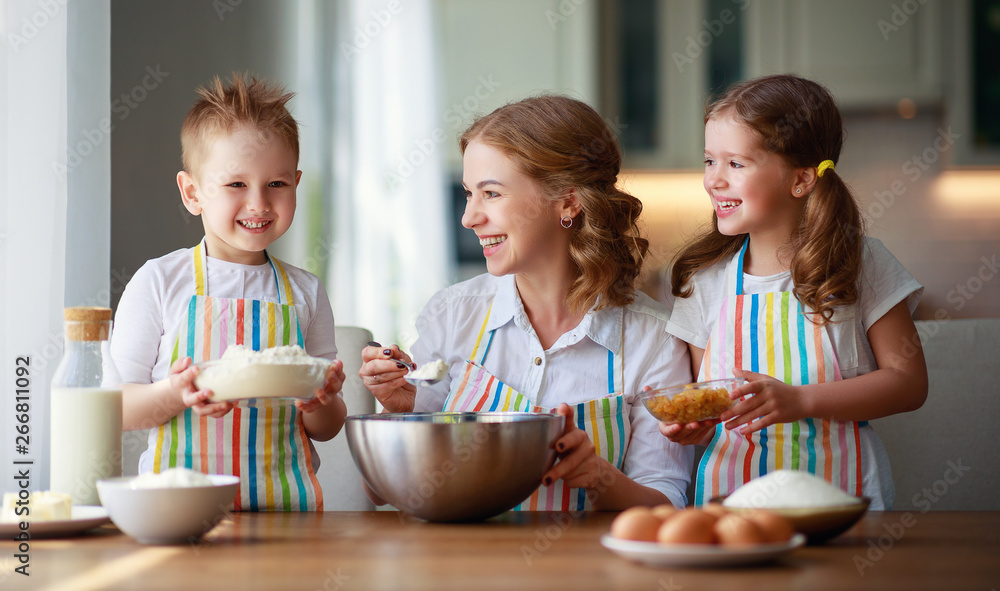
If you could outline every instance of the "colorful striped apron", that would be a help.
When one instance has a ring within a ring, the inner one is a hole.
[[[630,405],[620,391],[624,384],[623,365],[624,350],[619,356],[609,350],[607,360],[608,396],[573,405],[574,417],[578,428],[585,431],[595,446],[595,452],[621,471],[630,436],[629,410]],[[494,376],[483,367],[496,331],[491,330],[479,363],[475,362],[490,314],[491,306],[487,313],[461,380],[453,381],[450,393],[444,404],[444,411],[469,412],[554,412],[556,409],[548,409],[533,405],[529,399]],[[549,486],[540,486],[532,495],[512,510],[567,511],[583,511],[591,508],[585,489],[568,487],[560,480]]]
[[[232,474],[240,477],[240,495],[234,500],[233,510],[264,511],[318,511],[323,509],[322,493],[312,465],[312,451],[300,413],[289,399],[258,398],[239,401],[233,411],[218,419],[197,415],[189,407],[150,433],[150,446],[154,446],[153,473],[178,465],[210,474]],[[191,297],[171,358],[171,364],[182,355],[190,357],[196,363],[220,358],[229,345],[240,344],[259,350],[280,345],[303,344],[289,280],[283,264],[276,258],[268,256],[278,289],[278,303],[255,300],[208,297],[206,249],[203,241],[193,252],[196,294]]]
[[[827,330],[811,321],[792,292],[776,292],[761,294],[743,295],[743,263],[748,240],[726,271],[726,293],[735,285],[735,297],[727,297],[720,308],[717,321],[705,350],[698,381],[731,378],[733,366],[768,375],[794,386],[842,380],[840,369]],[[695,496],[695,504],[702,504],[714,497],[728,494],[750,480],[777,469],[803,470],[821,477],[851,494],[860,496],[862,487],[859,423],[806,417],[796,422],[773,425],[749,435],[743,435],[719,425],[698,466]]]

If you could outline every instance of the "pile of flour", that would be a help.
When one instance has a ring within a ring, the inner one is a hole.
[[[408,377],[412,379],[435,380],[443,379],[448,373],[450,365],[442,360],[435,360],[421,365],[415,370],[409,373]]]
[[[131,488],[136,489],[161,488],[180,488],[212,486],[212,482],[204,473],[181,467],[173,467],[158,473],[147,473],[137,476],[130,481]]]
[[[724,506],[740,508],[760,508],[771,509],[827,507],[849,505],[859,502],[859,498],[848,494],[837,487],[816,476],[806,472],[789,470],[777,470],[750,481],[728,496],[723,502]]]

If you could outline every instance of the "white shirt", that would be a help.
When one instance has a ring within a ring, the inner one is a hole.
[[[416,322],[419,338],[411,350],[418,365],[440,358],[451,365],[449,376],[432,387],[417,389],[415,411],[441,411],[450,390],[452,380],[460,379],[492,302],[489,320],[476,360],[483,354],[490,330],[497,329],[483,367],[539,406],[553,409],[561,403],[577,404],[608,395],[607,353],[623,354],[624,386],[619,388],[629,406],[631,436],[622,471],[635,482],[662,491],[675,506],[685,506],[685,492],[693,466],[693,447],[677,445],[658,433],[658,422],[644,407],[638,398],[643,386],[661,387],[691,382],[690,363],[686,345],[666,332],[666,314],[662,307],[640,291],[624,312],[624,344],[621,308],[588,312],[578,326],[562,335],[549,349],[544,351],[521,302],[513,276],[495,277],[485,274],[437,292],[427,304]]]
[[[111,341],[112,356],[124,383],[149,384],[166,378],[169,374],[170,358],[181,322],[186,316],[188,304],[196,289],[193,273],[193,248],[178,250],[159,258],[147,261],[135,274],[126,286],[117,308]],[[334,320],[327,292],[318,277],[304,270],[285,264],[292,291],[294,305],[307,352],[314,357],[336,359]],[[244,265],[207,257],[208,296],[217,297],[253,299],[278,303],[278,291],[271,265]]]
[[[898,303],[905,301],[912,316],[924,289],[879,240],[867,236],[864,241],[861,272],[859,277],[860,293],[857,305],[848,309],[838,309],[827,329],[843,378],[847,379],[875,371],[878,367],[867,333],[868,329]],[[682,340],[704,350],[718,318],[718,312],[725,298],[734,294],[735,287],[726,283],[726,270],[732,260],[725,260],[700,270],[688,282],[694,289],[691,297],[674,299],[667,330]],[[889,509],[892,505],[894,490],[888,457],[877,435],[870,426],[861,427],[863,494],[873,499],[871,509]],[[743,273],[743,289],[745,294],[791,291],[794,287],[790,270],[771,276],[756,276]],[[665,270],[663,300],[670,302],[669,272]]]

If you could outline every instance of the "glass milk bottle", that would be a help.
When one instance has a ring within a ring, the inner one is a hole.
[[[75,505],[100,505],[95,482],[100,479],[122,475],[122,391],[121,380],[110,355],[109,341],[112,313],[108,307],[74,307],[64,309],[65,333],[65,349],[52,381],[51,395],[50,490],[70,494]]]

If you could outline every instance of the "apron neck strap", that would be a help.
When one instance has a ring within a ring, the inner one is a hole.
[[[476,361],[476,357],[491,313],[493,302],[491,302],[476,340],[470,359],[474,362]],[[490,332],[488,340],[481,359],[478,361],[479,365],[483,364],[489,351],[495,331],[495,329]]]
[[[193,249],[193,268],[196,296],[207,296],[208,292],[207,248],[205,238]],[[265,256],[272,270],[278,294],[278,304],[294,305],[293,297],[289,279],[283,263],[276,258],[269,255],[264,251]]]
[[[743,295],[744,261],[749,242],[749,235],[744,242],[738,254],[735,264],[729,266],[732,270],[732,285],[735,285],[735,296]]]

